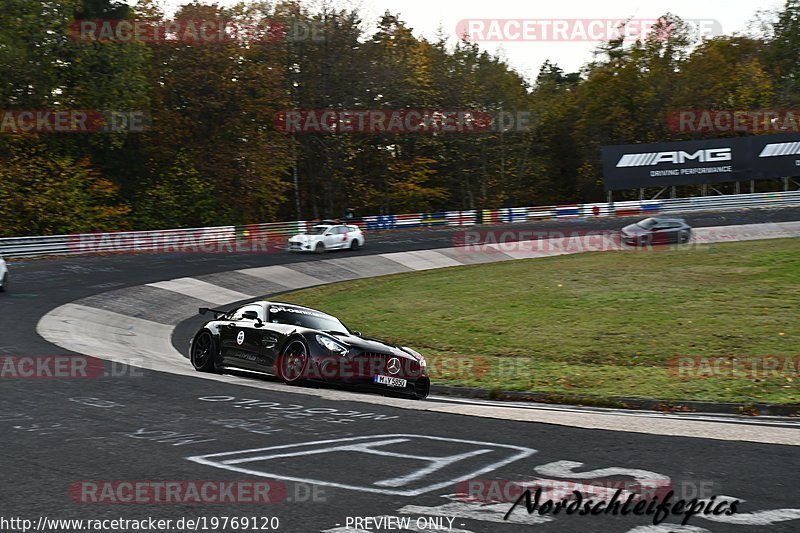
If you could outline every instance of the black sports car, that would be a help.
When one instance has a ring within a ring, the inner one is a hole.
[[[641,245],[679,243],[686,243],[691,239],[692,229],[683,219],[673,218],[663,218],[651,217],[625,227],[621,231],[622,239],[625,244],[636,246]]]
[[[228,311],[200,308],[200,313],[214,312],[215,318],[205,323],[192,339],[190,347],[190,360],[197,371],[222,373],[227,369],[232,369],[271,374],[290,384],[313,381],[370,387],[374,390],[397,393],[421,399],[427,397],[430,387],[425,358],[414,350],[363,337],[359,332],[350,330],[335,317],[313,309],[285,303],[256,301]]]

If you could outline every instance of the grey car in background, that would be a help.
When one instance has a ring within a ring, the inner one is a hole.
[[[651,217],[625,227],[621,230],[622,242],[628,245],[637,246],[659,244],[686,243],[690,241],[692,232],[692,228],[688,225],[684,219],[672,218]]]
[[[6,263],[4,259],[0,255],[0,292],[5,291],[8,285],[8,271]]]

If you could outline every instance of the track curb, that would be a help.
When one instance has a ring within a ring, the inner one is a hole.
[[[587,407],[596,407],[680,413],[730,414],[756,416],[763,415],[771,416],[800,417],[800,405],[792,404],[783,405],[779,404],[722,402],[714,402],[683,400],[663,400],[647,398],[607,397],[609,398],[526,391],[509,391],[494,389],[440,385],[433,384],[431,390],[431,394],[472,399],[512,401],[517,402],[529,402]]]

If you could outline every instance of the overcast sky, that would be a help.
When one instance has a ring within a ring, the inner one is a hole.
[[[579,27],[570,26],[570,37],[582,28],[596,32],[600,25],[587,22],[630,18],[635,21],[655,19],[669,11],[685,19],[702,21],[702,30],[706,33],[740,33],[745,31],[759,9],[779,9],[784,5],[784,0],[769,0],[759,3],[749,0],[605,0],[559,0],[555,1],[513,0],[333,0],[333,5],[360,6],[366,22],[371,24],[386,10],[398,14],[413,28],[416,35],[434,38],[439,27],[455,41],[459,22],[465,20],[482,21],[485,36],[492,29],[491,20],[506,19],[537,21],[528,35],[540,40],[542,21],[579,19],[588,20]],[[509,40],[520,33],[515,25],[499,26],[495,23],[494,29],[501,27],[505,40],[478,42],[483,49],[501,54],[515,68],[530,80],[534,78],[541,64],[547,59],[556,62],[566,71],[574,71],[592,59],[592,51],[597,43],[591,39],[546,41],[536,40]],[[185,0],[158,0],[170,15]],[[204,4],[234,5],[239,0],[197,0]]]

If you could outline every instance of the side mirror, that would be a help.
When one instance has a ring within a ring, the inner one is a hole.
[[[358,331],[359,330],[355,330],[351,333],[355,336],[360,337],[362,336],[362,332]]]
[[[256,321],[256,326],[259,327],[263,324],[256,311],[246,311],[242,314],[243,319],[248,319]]]

